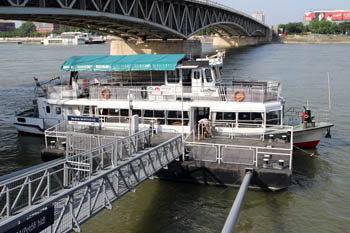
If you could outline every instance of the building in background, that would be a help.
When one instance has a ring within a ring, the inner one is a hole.
[[[12,32],[16,30],[15,23],[16,22],[4,20],[0,20],[0,32]]]
[[[312,11],[306,12],[304,14],[304,22],[309,23],[307,22],[316,21],[326,21],[335,22],[350,21],[350,11],[340,10],[314,10],[316,11]]]
[[[263,12],[255,12],[257,13],[253,13],[252,16],[254,18],[259,21],[263,23],[265,23],[265,16]]]
[[[57,32],[59,29],[59,25],[57,24],[44,23],[38,22],[33,22],[36,28],[36,31],[40,33],[55,32]]]

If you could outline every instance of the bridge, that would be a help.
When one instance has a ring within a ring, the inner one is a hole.
[[[85,28],[121,37],[125,39],[131,38],[140,40],[157,39],[181,39],[186,40],[197,33],[205,29],[210,29],[222,36],[227,36],[264,37],[268,35],[269,30],[268,26],[243,13],[223,5],[206,0],[179,0],[175,1],[161,0],[0,0],[0,18],[2,19],[45,22]]]

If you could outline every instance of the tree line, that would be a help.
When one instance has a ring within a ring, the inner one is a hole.
[[[38,37],[47,36],[53,33],[57,34],[61,34],[63,32],[84,32],[96,34],[98,34],[92,31],[87,29],[74,27],[62,25],[59,26],[59,30],[55,32],[40,33],[36,31],[36,27],[33,23],[28,21],[28,22],[23,23],[19,28],[12,32],[0,32],[0,37]]]
[[[282,33],[289,34],[295,34],[306,33],[311,32],[309,33],[326,34],[350,34],[350,22],[346,22],[338,23],[327,21],[312,21],[309,25],[305,25],[301,22],[290,23],[286,24],[280,24],[278,27]]]

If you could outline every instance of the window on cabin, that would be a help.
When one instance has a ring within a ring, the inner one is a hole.
[[[209,83],[213,81],[213,79],[211,69],[205,69],[205,73],[206,81]]]
[[[23,123],[27,122],[26,121],[26,119],[24,118],[17,118],[17,121]]]
[[[266,122],[267,126],[272,125],[280,125],[281,123],[281,111],[279,110],[277,111],[267,112],[266,117]]]
[[[170,125],[182,125],[182,111],[168,111],[167,114],[167,124]],[[184,125],[188,125],[189,121],[189,115],[187,111],[184,111],[183,113]]]
[[[216,121],[222,121],[235,122],[236,117],[236,113],[234,112],[217,112],[216,115]]]
[[[129,122],[129,109],[121,109],[119,110],[120,112],[120,121],[121,123],[125,123]]]
[[[167,71],[167,82],[170,83],[179,83],[180,79],[180,77],[179,72],[177,75],[176,71]]]
[[[141,117],[141,110],[132,110],[132,115],[139,115],[137,116]]]
[[[49,113],[51,112],[51,110],[50,106],[46,106],[46,112]]]
[[[56,107],[55,109],[56,115],[60,115],[62,111],[61,108],[62,107]]]
[[[221,71],[220,67],[215,67],[215,69],[216,81],[220,81],[221,79]]]
[[[238,123],[242,124],[244,124],[240,126],[243,127],[249,127],[253,126],[262,125],[263,121],[263,113],[249,112],[241,112],[239,113],[238,114]]]
[[[183,74],[182,72],[183,76],[183,85],[186,86],[190,86],[191,84],[191,70],[189,69],[186,69],[182,70]]]
[[[201,78],[200,73],[199,71],[194,71],[194,79],[200,79]]]
[[[165,124],[165,116],[164,111],[152,110],[145,110],[144,116],[145,122],[149,121],[154,120],[158,123],[156,124]]]

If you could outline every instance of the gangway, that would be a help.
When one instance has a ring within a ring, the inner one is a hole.
[[[182,150],[182,135],[166,135],[166,140],[153,147],[144,147],[150,144],[148,140],[121,139],[96,148],[90,151],[70,156],[65,159],[57,160],[37,166],[33,169],[27,169],[14,175],[10,175],[0,180],[0,231],[8,233],[26,229],[29,232],[38,231],[56,233],[75,231],[80,232],[80,224],[92,217],[104,208],[111,209],[112,203],[131,191],[135,191],[137,186],[173,161],[180,157]],[[141,146],[123,146],[122,140],[127,140],[131,142],[139,142]],[[162,135],[157,135],[157,142]]]

